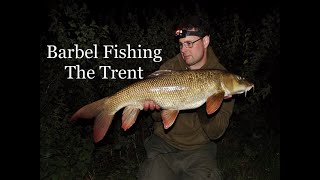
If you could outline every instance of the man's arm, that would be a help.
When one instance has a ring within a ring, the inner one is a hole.
[[[225,100],[222,105],[217,112],[213,113],[215,114],[208,115],[206,111],[206,104],[203,105],[197,110],[199,119],[201,123],[203,129],[210,139],[215,140],[219,138],[223,135],[227,128],[229,124],[229,120],[232,114],[234,105],[234,99],[228,99],[230,100]]]

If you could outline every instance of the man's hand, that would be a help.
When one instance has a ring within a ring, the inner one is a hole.
[[[154,101],[150,101],[152,100],[148,101],[145,101],[144,105],[144,109],[145,111],[152,110],[152,111],[156,109],[159,110],[160,110],[160,106],[159,105],[154,103]]]

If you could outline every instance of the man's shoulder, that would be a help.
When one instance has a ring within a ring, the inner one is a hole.
[[[165,61],[160,67],[161,70],[167,69],[174,70],[178,69],[179,65],[179,57],[178,59],[179,54],[177,55],[172,58]]]

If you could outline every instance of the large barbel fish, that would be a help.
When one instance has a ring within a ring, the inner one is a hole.
[[[132,84],[112,95],[91,103],[79,109],[70,119],[73,120],[80,118],[95,118],[93,133],[94,142],[100,141],[105,135],[111,123],[116,112],[123,108],[122,121],[122,127],[125,131],[134,124],[139,113],[143,108],[145,101],[152,100],[161,107],[161,115],[163,122],[164,128],[167,129],[173,124],[180,110],[195,109],[206,103],[206,110],[208,114],[214,113],[220,106],[223,100],[231,97],[235,94],[247,93],[254,85],[241,76],[222,70],[188,70],[182,71],[160,70],[153,73],[147,78]]]

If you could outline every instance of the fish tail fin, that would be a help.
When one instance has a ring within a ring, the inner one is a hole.
[[[107,100],[103,99],[100,99],[100,100],[93,102],[84,106],[77,111],[71,116],[70,120],[75,120],[80,118],[89,119],[96,117],[97,117],[100,112],[104,110],[104,102]]]
[[[101,140],[105,135],[107,131],[108,130],[114,116],[114,114],[110,114],[107,107],[107,98],[104,98],[97,101],[91,103],[81,108],[71,116],[70,120],[75,120],[81,118],[88,119],[95,118],[95,120],[93,132],[93,137],[95,142],[97,142]]]
[[[108,130],[111,123],[113,119],[114,115],[111,115],[107,114],[107,111],[102,111],[97,117],[94,124],[93,135],[94,142],[99,142],[105,135]]]

